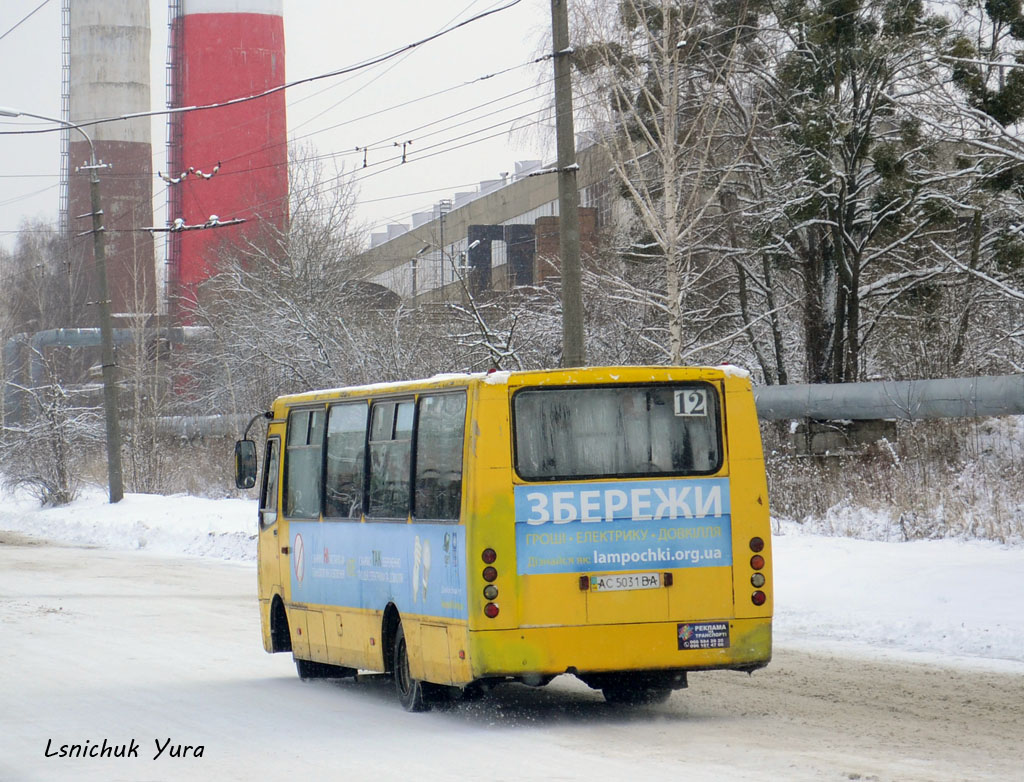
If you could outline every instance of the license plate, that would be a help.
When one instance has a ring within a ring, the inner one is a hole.
[[[630,573],[626,574],[615,574],[590,576],[590,590],[596,592],[635,590],[660,588],[662,584],[660,573]]]

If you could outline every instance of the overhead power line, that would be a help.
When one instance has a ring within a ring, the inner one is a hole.
[[[369,163],[365,169],[360,168],[351,178],[351,183],[358,184],[368,179],[406,167],[440,155],[445,155],[507,134],[512,128],[509,123],[532,117],[534,118],[520,126],[538,125],[550,121],[549,117],[544,116],[544,110],[539,110],[512,119],[508,121],[449,138],[421,148],[405,163],[401,162],[401,153],[395,154]],[[332,180],[328,183],[324,183],[309,189],[325,195],[346,185]],[[339,153],[329,153],[311,158],[317,160],[329,157],[355,154],[350,150]],[[257,211],[264,207],[273,206],[273,202],[265,201],[251,206]],[[483,136],[471,138],[496,128],[501,129]],[[268,217],[278,217],[283,216],[275,212],[262,215]],[[233,172],[222,172],[221,176],[232,176]],[[438,188],[429,192],[451,188]],[[593,98],[595,94],[591,93],[587,97]],[[378,200],[391,200],[391,198],[383,198]],[[369,203],[360,198],[361,203]],[[400,195],[393,198],[400,198],[406,196]],[[581,107],[587,104],[577,104]]]
[[[350,66],[325,73],[285,83],[258,93],[220,102],[200,105],[126,114],[76,123],[80,127],[85,127],[112,122],[223,108],[260,99],[305,83],[309,83],[350,73],[377,65],[439,38],[486,17],[509,9],[519,4],[523,0],[511,0],[504,5],[483,12],[417,41],[405,45],[397,49]],[[0,135],[47,133],[62,130],[58,127],[32,130],[8,131],[0,131]]]
[[[293,129],[295,131],[335,108],[346,100],[363,91],[407,59],[412,54],[411,50],[402,58],[398,60],[366,82],[315,115]],[[442,26],[442,30],[475,5],[477,0],[472,1],[460,12],[446,21]],[[356,78],[356,76],[338,83],[326,86],[314,94],[321,94],[341,86]]]
[[[50,2],[50,0],[44,0],[44,1],[6,31],[0,35],[0,42],[26,21]]]

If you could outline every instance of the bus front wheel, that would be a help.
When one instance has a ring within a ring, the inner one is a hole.
[[[426,696],[427,686],[421,681],[413,678],[410,674],[407,645],[403,627],[399,622],[394,643],[393,674],[399,700],[405,710],[412,712],[420,712],[429,710],[430,706]]]

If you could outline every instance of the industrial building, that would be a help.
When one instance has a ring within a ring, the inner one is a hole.
[[[169,0],[166,87],[170,114],[167,139],[167,225],[198,230],[170,230],[166,234],[165,268],[156,274],[152,236],[140,228],[153,225],[152,148],[148,118],[90,125],[98,154],[108,166],[101,171],[107,237],[107,261],[113,311],[118,315],[171,313],[173,322],[185,323],[198,286],[216,271],[216,258],[223,245],[269,241],[288,224],[288,163],[285,91],[285,57],[283,0]],[[536,283],[558,273],[557,177],[535,161],[524,161],[471,192],[459,193],[372,237],[372,247],[353,263],[353,277],[385,287],[402,298],[440,298],[453,284],[470,285],[473,290],[504,289]],[[74,124],[150,110],[149,77],[150,21],[148,0],[112,4],[101,0],[64,0],[66,118]],[[596,145],[579,151],[581,235],[585,255],[611,211],[606,163]],[[71,136],[64,162],[67,196],[61,215],[89,214],[86,143]],[[89,269],[89,237],[80,237],[75,248],[83,268]],[[197,228],[226,220],[245,220],[230,232]]]
[[[68,247],[67,260],[74,301],[63,328],[14,335],[3,346],[4,375],[22,384],[38,382],[43,351],[57,346],[89,351],[100,345],[99,308],[95,306],[103,297],[96,270],[92,223],[90,141],[97,161],[108,294],[116,344],[133,341],[136,329],[170,342],[181,342],[190,330],[167,325],[189,325],[189,302],[197,286],[215,271],[215,256],[222,242],[259,242],[261,230],[283,230],[289,220],[285,90],[285,51],[282,0],[168,0],[167,99],[171,112],[168,127],[168,172],[162,172],[168,195],[167,225],[200,227],[222,221],[243,221],[229,232],[213,230],[169,230],[154,225],[154,180],[151,123],[151,0],[61,0],[62,87],[62,132],[59,225]],[[158,271],[153,230],[167,235],[166,266]],[[19,408],[16,384],[4,383],[4,411]]]
[[[353,261],[354,275],[386,288],[406,300],[434,301],[464,294],[464,285],[474,294],[487,290],[504,290],[538,283],[559,274],[558,183],[553,169],[543,167],[540,161],[523,161],[499,179],[481,182],[477,191],[457,193],[453,199],[440,201],[430,210],[411,215],[411,224],[395,224],[371,237],[371,248]],[[601,147],[592,144],[579,150],[577,180],[580,193],[580,228],[582,253],[585,257],[594,251],[598,230],[609,222],[612,205],[607,159]]]

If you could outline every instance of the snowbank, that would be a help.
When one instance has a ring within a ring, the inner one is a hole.
[[[202,556],[236,560],[256,560],[257,511],[255,501],[239,499],[210,500],[186,495],[163,496],[159,495],[127,494],[121,502],[111,506],[104,491],[93,489],[68,506],[56,508],[40,508],[35,500],[25,497],[0,496],[0,528],[54,541],[116,549],[142,549],[160,554]]]
[[[773,537],[776,592],[775,637],[779,644],[836,643],[867,649],[934,654],[948,662],[953,657],[1024,663],[1024,581],[1019,577],[1024,567],[1024,549],[980,541],[937,540],[896,543],[799,534],[784,534]]]

